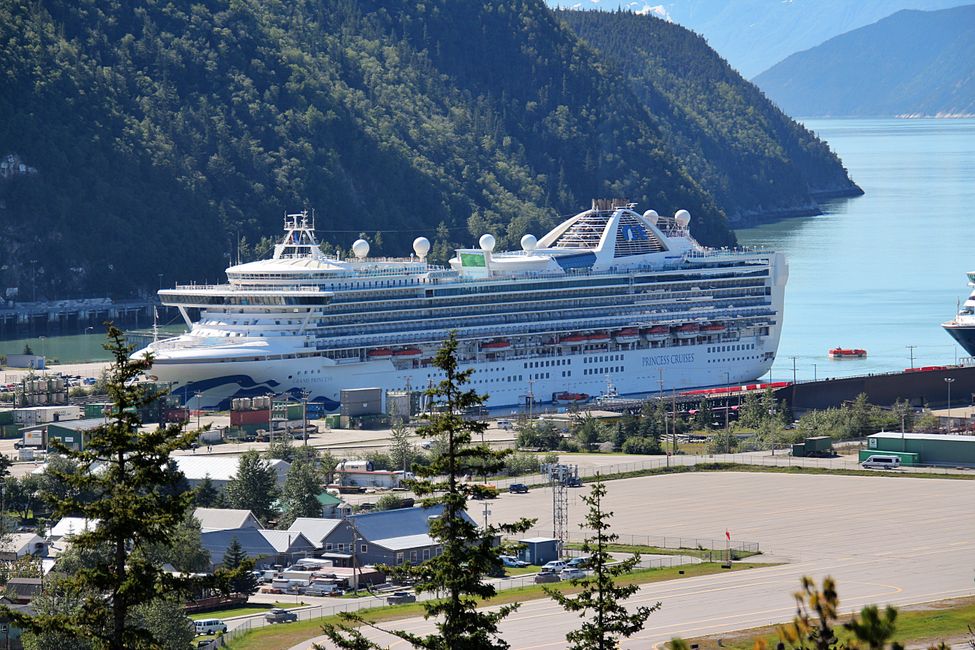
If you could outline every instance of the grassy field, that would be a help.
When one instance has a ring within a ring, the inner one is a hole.
[[[900,610],[896,622],[895,639],[904,645],[927,647],[942,641],[965,642],[968,637],[968,626],[975,623],[975,598],[970,597],[930,603]],[[769,648],[774,648],[779,640],[774,625],[718,635],[687,640],[691,644],[697,644],[700,650],[716,650],[720,648],[732,650],[752,650],[756,640],[764,640]],[[851,641],[851,637],[839,624],[835,626],[840,641]],[[847,621],[850,617],[844,617],[843,622]]]
[[[226,647],[232,650],[285,650],[300,642],[319,635],[323,623],[339,621],[337,617],[326,617],[319,619],[259,628],[229,642]],[[643,584],[730,571],[717,563],[704,563],[682,567],[638,570],[620,580],[625,584]],[[422,615],[423,610],[420,602],[365,610],[360,613],[370,621],[377,623]],[[482,602],[487,606],[518,602],[547,597],[541,584],[501,591],[497,596]],[[548,585],[566,593],[575,593],[579,589],[566,583],[555,583]],[[731,571],[738,571],[766,565],[740,563],[732,566]]]

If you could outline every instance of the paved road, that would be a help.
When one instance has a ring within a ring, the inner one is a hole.
[[[836,577],[844,612],[869,603],[906,604],[974,594],[972,554],[975,550],[975,519],[969,515],[975,494],[975,483],[951,480],[730,473],[704,473],[622,480],[609,483],[608,508],[614,512],[614,529],[631,534],[704,536],[720,538],[726,529],[736,538],[761,541],[764,551],[789,564],[733,573],[648,585],[631,601],[631,605],[662,602],[662,609],[651,616],[645,630],[623,644],[623,648],[649,648],[676,635],[691,636],[716,633],[789,620],[795,608],[791,596],[803,575]],[[545,600],[528,602],[502,625],[503,635],[515,649],[535,650],[563,648],[565,632],[579,621]],[[551,496],[547,490],[537,490],[527,495],[505,495],[491,506],[494,520],[509,520],[527,512],[544,513],[550,508]],[[430,629],[421,618],[398,622],[398,627],[415,631]],[[583,505],[574,497],[570,504],[570,524],[581,520]],[[406,648],[405,644],[392,642],[392,648]]]

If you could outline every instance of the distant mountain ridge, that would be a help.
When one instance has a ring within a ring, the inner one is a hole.
[[[975,4],[932,12],[904,10],[873,24],[833,38],[819,46],[793,55],[760,75],[753,81],[785,111],[794,116],[839,116],[874,117],[897,116],[975,116]]]
[[[734,225],[745,225],[772,217],[820,213],[816,198],[862,194],[850,181],[838,158],[813,134],[777,109],[757,88],[741,77],[699,36],[678,25],[655,17],[627,12],[584,11],[558,11],[559,17],[627,79],[629,87],[640,101],[685,170],[714,196]]]
[[[708,116],[764,111],[747,92],[725,95],[713,66],[688,66],[688,90],[669,87],[649,104],[615,65],[608,64],[539,0],[494,0],[477,4],[446,0],[240,0],[191,3],[43,0],[0,5],[0,155],[13,154],[37,172],[0,180],[0,286],[43,297],[150,292],[178,281],[222,280],[224,267],[239,256],[247,259],[267,252],[267,236],[278,235],[282,213],[316,207],[321,237],[342,250],[362,232],[371,238],[375,254],[403,255],[418,234],[434,240],[433,259],[443,261],[456,246],[492,231],[502,247],[515,246],[524,233],[542,234],[564,215],[586,208],[593,197],[622,196],[665,214],[688,208],[695,237],[714,246],[735,244],[726,216],[809,208],[810,192],[829,177],[849,191],[855,187],[828,148],[785,120],[757,137],[715,129],[669,104],[707,90]],[[689,163],[710,158],[753,171],[729,181],[716,166],[699,180],[690,173],[708,167]],[[682,47],[699,54],[707,49],[699,39],[683,44],[684,31],[666,34],[682,65]],[[756,147],[773,150],[788,165],[764,165]],[[765,198],[769,179],[780,185],[777,202]],[[680,74],[668,73],[668,85],[680,84]],[[809,154],[790,156],[797,146]]]

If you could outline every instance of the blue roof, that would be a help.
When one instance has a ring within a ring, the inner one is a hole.
[[[350,516],[349,520],[353,523],[361,536],[367,540],[387,540],[394,538],[428,534],[429,525],[428,518],[438,516],[444,511],[444,506],[439,505],[427,508],[421,507],[406,508],[364,513]],[[464,511],[462,516],[471,523],[476,522]]]

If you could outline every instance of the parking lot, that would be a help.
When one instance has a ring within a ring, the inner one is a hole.
[[[975,482],[963,480],[723,472],[658,476],[609,482],[605,508],[614,512],[612,523],[618,533],[723,538],[726,530],[736,539],[759,542],[768,559],[786,562],[777,566],[648,585],[629,601],[631,605],[662,603],[662,609],[651,616],[644,631],[622,644],[624,648],[647,648],[678,635],[687,637],[746,628],[788,620],[795,610],[791,594],[798,589],[800,576],[835,577],[844,613],[870,603],[903,604],[932,601],[975,593],[972,557],[975,550],[975,519],[969,515],[975,495]],[[529,602],[502,624],[504,636],[514,648],[555,650],[565,646],[564,632],[578,625],[578,618],[564,612],[549,600]],[[538,516],[541,531],[551,524],[552,495],[548,489],[535,489],[527,494],[505,494],[491,504],[492,521],[509,521],[524,515]],[[581,489],[570,493],[570,528],[575,528],[582,517]],[[412,618],[399,627],[413,631],[429,630],[427,622]]]

